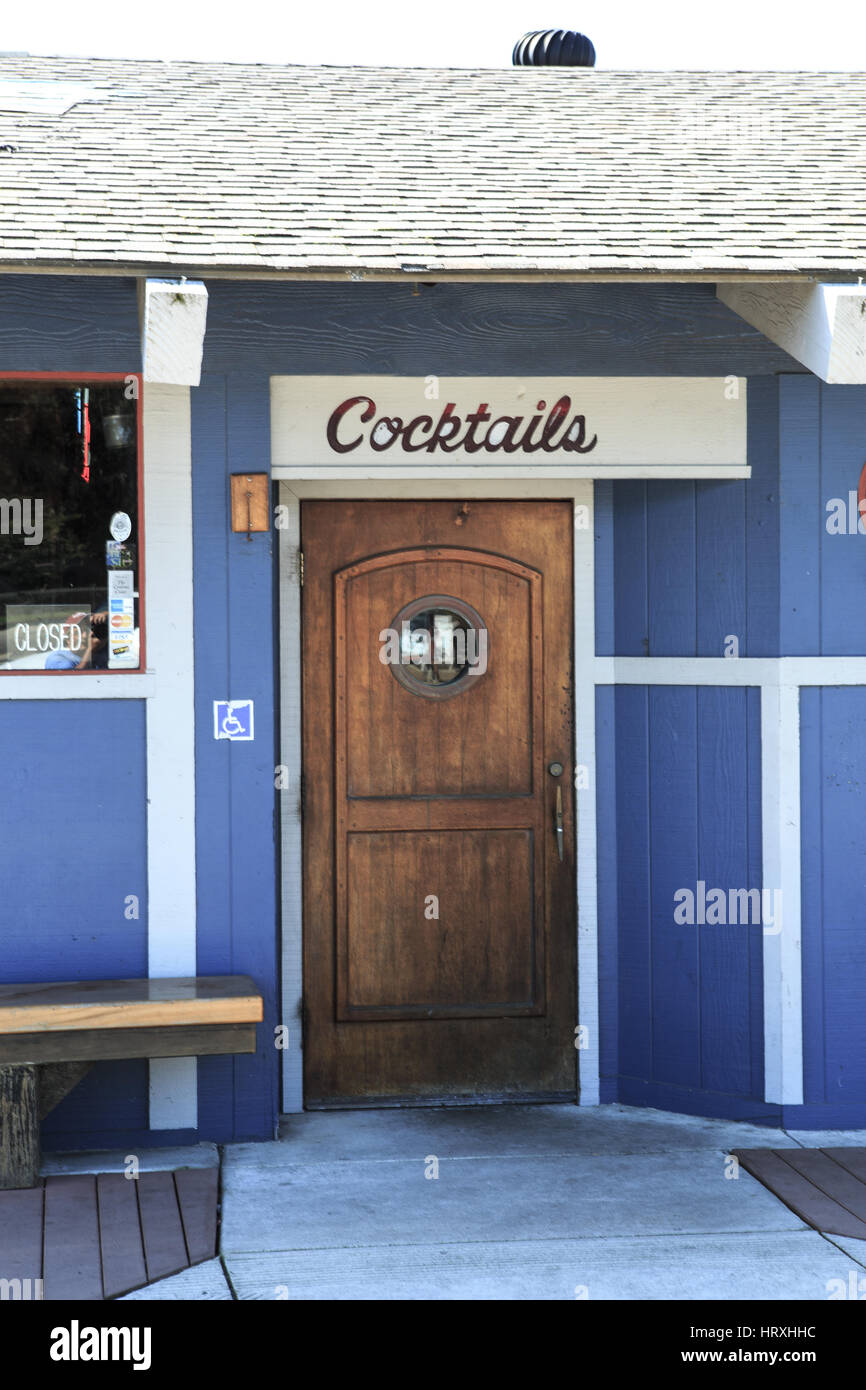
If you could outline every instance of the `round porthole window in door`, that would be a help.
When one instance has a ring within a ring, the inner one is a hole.
[[[427,595],[418,598],[403,607],[392,621],[387,656],[383,658],[397,681],[413,694],[429,699],[446,699],[469,690],[486,673],[488,652],[488,631],[479,613],[470,605],[462,600],[447,595]]]

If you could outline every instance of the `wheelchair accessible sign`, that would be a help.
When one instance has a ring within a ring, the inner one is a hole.
[[[233,741],[252,741],[254,737],[253,700],[238,700],[234,701],[214,701],[214,739],[227,739]]]

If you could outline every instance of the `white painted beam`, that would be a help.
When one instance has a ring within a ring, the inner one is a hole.
[[[833,384],[866,384],[866,286],[846,284],[797,284],[770,285],[717,284],[716,295],[720,301],[825,382]]]
[[[143,284],[140,305],[143,377],[146,382],[174,385],[197,386],[200,382],[208,299],[207,289],[201,281],[147,279]]]
[[[768,1103],[802,1105],[804,1090],[803,1066],[800,781],[799,690],[794,686],[763,687],[761,694],[762,783],[762,847],[764,902],[762,918],[770,904],[774,921],[763,928],[763,955],[765,1099]]]
[[[574,521],[574,638],[575,774],[580,767],[586,768],[586,779],[575,777],[576,791],[577,912],[578,928],[577,1024],[587,1030],[577,1051],[579,1074],[579,1105],[598,1105],[600,1097],[600,1020],[599,991],[597,861],[595,684],[594,679],[595,615],[594,488],[588,479],[575,492]]]

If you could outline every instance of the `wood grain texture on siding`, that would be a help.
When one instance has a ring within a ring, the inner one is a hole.
[[[624,285],[340,284],[324,283],[249,284],[211,281],[204,372],[258,371],[269,374],[379,372],[400,375],[525,375],[530,364],[533,374],[746,375],[802,370],[801,366],[715,299],[714,285]]]
[[[0,371],[85,371],[138,372],[141,363],[136,281],[132,278],[56,276],[25,275],[0,276]]]

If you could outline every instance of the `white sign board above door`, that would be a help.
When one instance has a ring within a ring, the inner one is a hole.
[[[542,477],[723,478],[748,477],[746,430],[746,379],[735,377],[397,377],[383,376],[275,376],[271,382],[273,474],[278,478],[478,477],[483,476]]]

